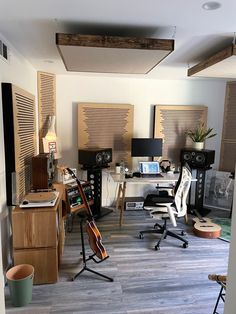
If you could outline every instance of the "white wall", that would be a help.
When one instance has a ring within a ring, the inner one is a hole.
[[[152,131],[153,105],[159,104],[180,105],[204,105],[208,107],[208,125],[218,132],[218,136],[208,140],[206,143],[206,148],[216,150],[216,158],[214,167],[218,168],[223,117],[225,90],[225,83],[220,81],[198,80],[193,79],[178,81],[141,79],[121,78],[94,77],[88,76],[81,77],[61,75],[57,77],[57,124],[58,134],[62,141],[62,158],[60,162],[68,166],[77,168],[78,164],[77,107],[77,102],[116,103],[126,103],[134,105],[134,137],[148,137],[152,136]],[[115,186],[105,171],[103,177],[103,205],[108,205],[114,200]],[[141,187],[136,186],[135,191],[128,187],[127,195],[136,195],[141,193]],[[106,185],[109,184],[109,189]]]
[[[5,171],[5,167],[4,144],[3,132],[2,101],[2,97],[0,96],[0,165],[0,241],[1,245],[0,246],[0,313],[5,313],[4,298],[4,284],[3,271],[7,267],[10,260],[10,240],[9,236],[11,232],[9,222],[9,215],[10,209],[6,205]],[[37,77],[35,69],[18,53],[10,45],[0,34],[1,39],[5,40],[5,43],[9,45],[10,51],[9,49],[10,55],[9,62],[0,59],[0,82],[7,82],[12,83],[22,88],[35,95],[36,95],[36,81]],[[1,85],[0,87],[0,94],[1,96]]]

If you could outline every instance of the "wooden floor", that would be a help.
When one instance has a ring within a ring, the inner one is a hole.
[[[99,264],[89,261],[88,266],[93,269],[113,278],[115,282],[109,282],[85,270],[73,283],[70,278],[81,268],[79,225],[76,217],[72,233],[67,233],[65,249],[60,271],[60,281],[55,284],[33,286],[33,296],[31,304],[21,308],[15,308],[11,305],[7,286],[6,289],[6,313],[42,314],[46,313],[121,314],[180,314],[212,314],[220,286],[216,282],[208,281],[208,273],[227,274],[229,243],[218,239],[205,239],[194,236],[192,232],[192,226],[180,222],[179,225],[186,229],[190,247],[184,249],[179,241],[168,237],[163,243],[159,252],[153,249],[159,235],[145,235],[143,240],[139,239],[138,232],[147,228],[151,228],[154,223],[146,211],[126,211],[124,226],[120,229],[118,225],[118,212],[113,212],[97,221],[97,225],[103,237],[103,243],[110,257],[105,261]],[[91,253],[86,236],[86,253]],[[222,304],[220,313],[224,313]]]

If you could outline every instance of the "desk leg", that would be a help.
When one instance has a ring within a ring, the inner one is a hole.
[[[120,205],[121,195],[122,187],[122,183],[119,183],[118,194],[117,195],[116,206],[116,210],[118,210]]]
[[[184,217],[185,223],[186,224],[188,224],[188,214],[186,213]]]
[[[124,206],[125,200],[126,184],[126,182],[123,182],[123,187],[121,187],[122,196],[121,197],[120,212],[120,221],[119,223],[121,228],[123,221]]]

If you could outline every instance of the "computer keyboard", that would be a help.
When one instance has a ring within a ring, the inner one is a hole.
[[[141,174],[141,177],[144,178],[154,178],[163,177],[163,175],[159,173],[157,174]]]

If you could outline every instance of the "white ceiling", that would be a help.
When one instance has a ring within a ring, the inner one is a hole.
[[[175,50],[148,74],[144,75],[119,75],[123,77],[141,77],[163,79],[180,79],[187,78],[187,70],[194,65],[232,42],[236,31],[236,0],[218,0],[222,5],[220,9],[213,11],[202,10],[202,4],[207,1],[193,0],[100,0],[42,0],[38,1],[28,0],[0,0],[0,34],[22,54],[37,70],[53,72],[59,74],[81,74],[67,72],[63,64],[55,43],[55,33],[77,33],[95,35],[128,36],[156,38],[175,39]],[[112,77],[118,74],[111,74]]]

